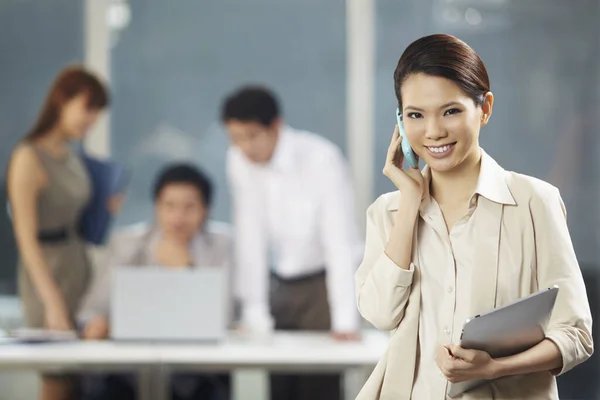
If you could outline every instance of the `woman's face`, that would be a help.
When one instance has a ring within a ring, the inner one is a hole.
[[[468,161],[476,161],[479,156],[479,144],[478,140],[480,128],[487,123],[491,114],[493,101],[493,95],[489,92],[485,97],[483,105],[479,106],[452,81],[446,78],[420,74],[416,74],[408,77],[401,86],[403,122],[407,137],[414,151],[433,171],[448,172],[456,169]]]
[[[189,241],[197,233],[204,223],[208,214],[208,208],[202,199],[199,189],[193,185],[188,183],[170,183],[162,188],[155,202],[155,211],[157,223],[160,229],[171,237],[177,238],[183,241]]]
[[[82,140],[87,132],[95,123],[100,113],[100,110],[88,108],[88,94],[82,93],[67,101],[62,108],[59,123],[61,131],[71,140]]]

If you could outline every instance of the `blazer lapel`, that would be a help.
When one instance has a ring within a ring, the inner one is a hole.
[[[487,312],[495,308],[496,304],[497,281],[498,271],[498,259],[500,240],[500,233],[502,221],[503,205],[489,200],[483,196],[479,196],[476,217],[476,231],[478,243],[475,249],[475,253],[471,286],[471,294],[470,315],[473,316]]]

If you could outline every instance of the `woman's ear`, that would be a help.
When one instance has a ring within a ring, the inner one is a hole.
[[[484,97],[483,104],[482,102],[481,109],[481,126],[483,126],[487,124],[491,116],[493,107],[494,100],[494,96],[491,92],[487,92]]]

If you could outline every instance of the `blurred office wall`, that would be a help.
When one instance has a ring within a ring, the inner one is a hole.
[[[344,150],[346,145],[345,118],[346,57],[344,1],[291,0],[235,1],[229,0],[202,2],[193,1],[131,0],[131,23],[114,38],[111,70],[115,99],[112,115],[112,153],[117,159],[131,163],[135,174],[120,222],[127,223],[151,216],[152,207],[149,188],[159,168],[168,162],[183,158],[197,163],[210,174],[217,186],[213,218],[230,221],[230,206],[225,177],[225,157],[228,140],[219,120],[220,106],[224,96],[242,84],[251,83],[265,84],[274,89],[280,97],[285,119],[292,126],[317,132],[331,139]]]

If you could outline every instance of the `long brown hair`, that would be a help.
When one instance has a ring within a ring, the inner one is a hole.
[[[87,95],[87,103],[88,109],[103,109],[109,105],[109,96],[108,91],[104,84],[92,73],[79,65],[71,65],[62,70],[53,83],[35,123],[33,127],[26,137],[26,140],[32,140],[43,136],[57,124],[60,117],[61,109],[66,102],[83,93]]]

